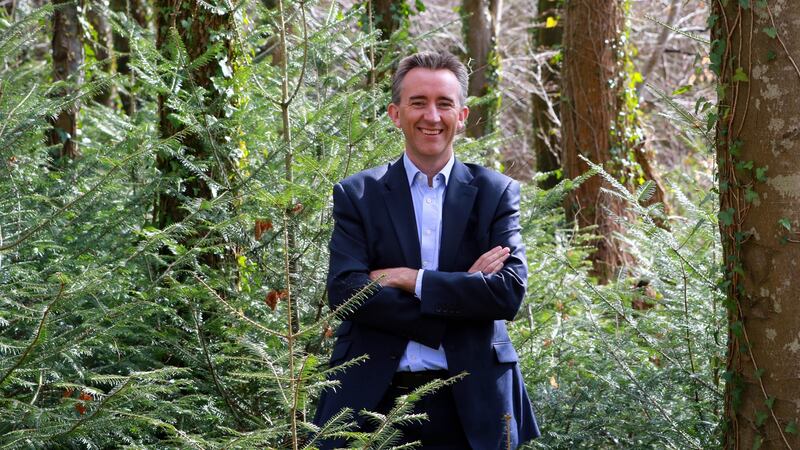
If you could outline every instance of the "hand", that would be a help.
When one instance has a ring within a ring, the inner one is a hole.
[[[384,287],[393,287],[398,288],[413,294],[415,290],[416,281],[418,270],[402,267],[391,268],[375,270],[370,272],[369,276],[371,280],[375,281],[380,279],[379,284]]]
[[[479,257],[468,271],[470,273],[481,272],[487,275],[493,274],[499,272],[504,266],[504,261],[510,256],[510,249],[507,247],[496,246]]]

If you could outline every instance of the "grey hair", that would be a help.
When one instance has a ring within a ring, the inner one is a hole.
[[[400,91],[402,82],[408,72],[415,68],[421,68],[433,70],[448,70],[454,74],[460,86],[459,99],[460,105],[465,105],[467,96],[468,78],[468,73],[467,69],[461,61],[454,55],[446,51],[434,52],[428,51],[413,54],[402,59],[393,77],[392,86],[392,103],[399,105],[401,100],[401,95]]]

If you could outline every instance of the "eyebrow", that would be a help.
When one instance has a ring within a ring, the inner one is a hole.
[[[420,100],[427,100],[427,97],[423,95],[419,95],[417,96],[413,96],[409,97],[409,101]],[[452,102],[456,101],[452,98],[448,96],[443,96],[438,98],[437,97],[436,101],[440,101],[444,100]]]

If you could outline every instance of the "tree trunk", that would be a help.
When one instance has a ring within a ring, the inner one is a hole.
[[[70,84],[79,85],[83,83],[83,74],[81,69],[84,59],[82,40],[77,7],[71,0],[54,0],[53,26],[52,43],[53,75],[54,81],[70,80]],[[51,122],[53,127],[48,134],[48,145],[62,145],[58,152],[52,155],[55,160],[66,158],[74,159],[80,155],[76,138],[79,105],[75,105],[67,110],[63,111]],[[74,90],[66,88],[57,93],[58,96],[68,95]]]
[[[91,3],[87,13],[89,22],[96,33],[97,37],[96,41],[91,41],[91,45],[96,59],[106,74],[113,75],[115,68],[113,50],[113,44],[112,29],[108,20],[109,6],[108,0],[96,0]],[[114,99],[116,92],[113,82],[94,97],[96,101],[110,108],[114,106]]]
[[[540,173],[553,172],[561,168],[559,121],[558,116],[559,112],[558,101],[560,78],[559,69],[560,63],[550,62],[551,58],[547,57],[538,62],[537,79],[537,91],[532,94],[533,143],[536,160],[536,170]],[[560,18],[559,0],[539,0],[537,12],[537,30],[535,34],[535,39],[538,53],[550,53],[555,52],[562,42],[563,28]],[[552,175],[538,183],[542,189],[550,189],[558,183],[558,177]]]
[[[725,448],[800,448],[797,407],[800,403],[800,384],[797,380],[800,355],[800,279],[797,275],[800,258],[800,128],[797,124],[800,107],[796,93],[800,86],[800,72],[796,63],[800,57],[797,45],[800,33],[795,25],[800,19],[800,2],[751,2],[747,10],[738,2],[729,1],[724,8],[720,2],[713,2],[711,63],[720,80],[717,133],[720,203],[719,224],[723,247],[728,314],[730,323],[725,398]]]
[[[620,107],[618,90],[612,87],[620,84],[610,82],[616,77],[617,65],[615,45],[621,20],[621,11],[616,0],[570,0],[565,3],[564,58],[562,81],[562,138],[563,166],[566,177],[575,178],[590,169],[581,156],[602,167],[614,177],[620,172],[620,164],[613,159],[611,128]],[[629,262],[629,257],[615,245],[613,234],[621,229],[614,217],[624,215],[624,204],[614,196],[601,193],[602,189],[611,187],[598,175],[586,180],[567,197],[567,220],[575,219],[581,228],[596,225],[595,233],[601,237],[592,256],[594,273],[602,283],[607,281],[619,267]]]
[[[497,115],[500,104],[499,85],[499,70],[500,60],[497,41],[501,17],[502,5],[502,0],[463,0],[462,7],[462,20],[463,34],[472,72],[469,80],[468,95],[481,98],[480,104],[474,105],[470,110],[467,124],[466,135],[476,138],[492,133],[496,128]]]
[[[124,111],[130,116],[136,112],[136,100],[131,91],[135,83],[132,72],[129,67],[130,53],[130,44],[127,37],[117,33],[113,33],[113,45],[116,58],[116,72],[127,79],[127,89],[118,89],[119,96],[123,106]],[[110,6],[113,11],[118,13],[122,13],[134,19],[137,24],[144,29],[148,28],[147,17],[147,7],[143,0],[111,0]]]
[[[228,185],[228,176],[233,168],[229,156],[220,150],[226,148],[222,136],[215,136],[211,125],[205,124],[204,137],[192,132],[181,139],[183,150],[187,158],[197,167],[203,167],[205,179],[187,169],[184,163],[165,153],[160,153],[156,165],[168,181],[175,183],[174,189],[181,189],[175,194],[166,189],[158,195],[154,217],[155,226],[162,229],[185,218],[187,213],[184,208],[191,199],[211,199],[215,196],[207,180],[212,180],[222,187]],[[227,66],[232,67],[233,54],[230,37],[230,13],[219,14],[210,12],[195,2],[176,2],[172,0],[161,0],[155,3],[157,14],[157,46],[169,57],[167,41],[171,29],[176,30],[186,49],[189,61],[194,61],[219,39],[222,38]],[[219,91],[212,81],[212,77],[224,78],[219,59],[213,58],[209,62],[181,74],[186,78],[184,85],[205,90],[206,96],[197,117],[213,117],[222,118],[225,101],[220,98],[228,94]],[[158,100],[161,136],[165,138],[173,136],[187,128],[173,115],[175,111],[168,106],[168,99],[163,93]],[[209,254],[203,259],[210,267],[219,267],[223,257]],[[218,142],[215,150],[212,140]]]

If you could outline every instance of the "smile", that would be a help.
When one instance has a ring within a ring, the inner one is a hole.
[[[427,135],[431,135],[431,136],[440,134],[443,131],[441,130],[435,130],[423,129],[419,129],[421,130],[423,134]]]

